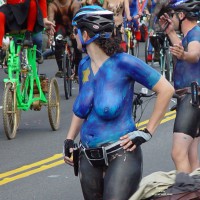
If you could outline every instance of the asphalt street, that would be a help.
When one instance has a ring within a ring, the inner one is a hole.
[[[78,92],[78,84],[74,83],[73,86],[73,95],[69,100],[65,100],[62,79],[58,79],[61,101],[61,119],[60,128],[57,132],[51,130],[47,113],[47,108],[43,107],[41,111],[34,111],[30,110],[22,113],[20,125],[17,134],[16,138],[8,141],[4,133],[2,114],[2,100],[4,84],[3,80],[6,76],[2,69],[0,69],[0,200],[83,200],[79,179],[73,175],[73,168],[65,164],[64,163],[62,157],[62,148],[65,137],[71,121],[72,110],[72,106]],[[166,115],[151,141],[142,145],[143,153],[143,176],[144,176],[157,171],[169,171],[174,169],[174,166],[170,156],[170,151],[172,143],[172,131],[175,114],[176,113],[167,111]],[[39,73],[46,73],[49,78],[53,77],[57,70],[56,64],[54,59],[48,59],[39,67]],[[144,127],[147,122],[153,107],[154,99],[149,100],[151,101],[146,101],[143,106],[145,109],[140,122],[139,127]],[[140,46],[140,57],[144,59],[144,45],[143,42]],[[135,86],[136,91],[140,91],[141,87],[139,84]],[[156,64],[154,67],[158,70],[160,69]],[[139,108],[138,113],[139,118],[141,111]],[[169,107],[175,104],[171,102]]]

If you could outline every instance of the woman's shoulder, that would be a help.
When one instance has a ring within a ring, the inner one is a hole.
[[[121,53],[117,53],[112,56],[113,58],[118,60],[122,62],[125,62],[129,60],[134,60],[135,57],[127,53],[123,52]]]
[[[79,68],[83,68],[87,65],[89,65],[87,63],[89,62],[90,58],[87,54],[84,58],[83,57],[79,64]]]

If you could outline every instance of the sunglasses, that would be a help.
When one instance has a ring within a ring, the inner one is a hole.
[[[73,29],[73,34],[77,35],[78,33],[78,29],[76,28]]]
[[[173,18],[173,17],[175,14],[175,12],[172,12],[168,13],[169,17],[172,18]]]

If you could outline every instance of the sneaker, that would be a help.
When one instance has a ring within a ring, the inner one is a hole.
[[[23,46],[30,47],[34,46],[33,45],[33,42],[31,32],[30,31],[26,31],[25,34],[24,41],[23,42]]]
[[[59,71],[54,75],[59,78],[63,78],[64,76],[63,72],[61,71]]]
[[[8,74],[8,69],[6,68],[4,68],[4,73],[7,74]]]
[[[147,61],[150,62],[152,61],[152,54],[148,54],[147,57]]]
[[[0,65],[4,66],[3,65],[3,61],[5,57],[5,52],[2,48],[1,46],[0,49]]]
[[[42,64],[44,61],[44,59],[42,55],[40,56],[38,56],[36,60],[38,64]]]

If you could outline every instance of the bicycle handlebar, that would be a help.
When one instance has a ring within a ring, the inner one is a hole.
[[[178,94],[174,93],[172,97],[173,98],[179,99],[180,97]]]
[[[150,94],[146,94],[139,92],[141,93],[138,93],[134,92],[134,95],[141,97],[139,98],[144,97],[151,97],[157,93],[154,92]]]

